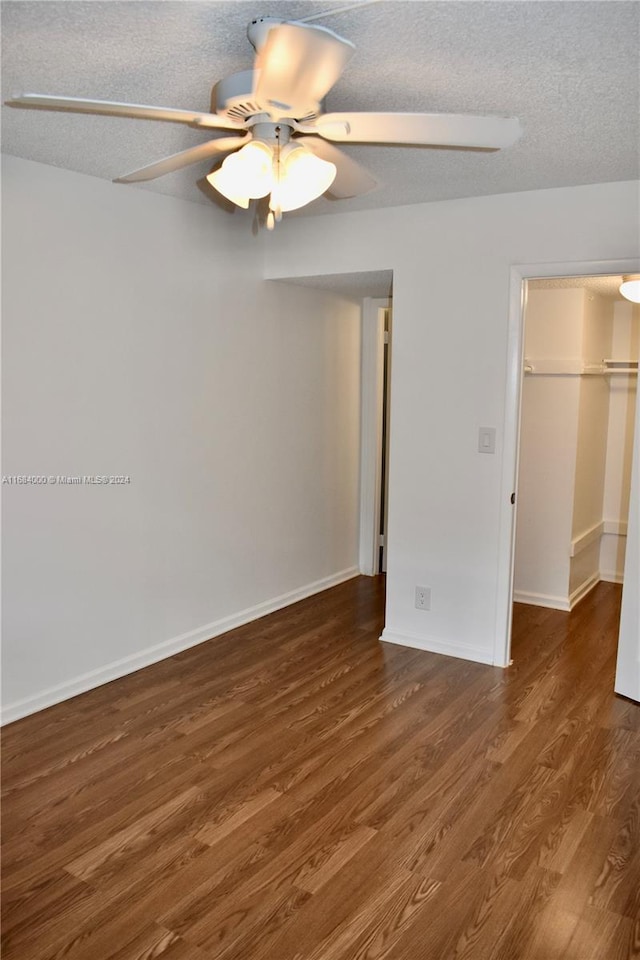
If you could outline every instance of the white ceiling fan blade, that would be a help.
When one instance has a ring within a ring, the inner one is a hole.
[[[368,171],[346,154],[325,140],[316,137],[309,136],[296,138],[295,142],[303,144],[317,156],[334,164],[337,169],[336,177],[327,192],[331,196],[337,199],[341,199],[353,197],[367,193],[376,188],[379,184]]]
[[[240,147],[253,138],[249,135],[242,137],[229,137],[212,140],[163,159],[118,178],[113,182],[120,183],[127,183],[143,181],[154,179],[187,166],[204,160],[216,155],[227,153]]]
[[[45,109],[67,112],[75,112],[141,119],[146,119],[189,124],[201,127],[229,129],[238,129],[241,125],[224,117],[209,113],[170,108],[104,101],[33,94],[24,94],[7,100],[5,104],[11,107]]]
[[[270,29],[265,43],[256,59],[256,67],[259,71],[255,95],[258,102],[276,107],[285,115],[293,117],[302,117],[317,110],[319,102],[338,80],[355,47],[350,43],[325,28],[291,23],[284,23]]]
[[[519,138],[522,132],[522,127],[518,118],[508,117],[447,114],[397,113],[335,113],[322,115],[313,126],[300,125],[302,132],[315,132],[329,140],[341,142],[420,145],[431,146],[443,146],[494,150],[510,146]]]

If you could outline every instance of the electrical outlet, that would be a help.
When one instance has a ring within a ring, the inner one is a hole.
[[[431,600],[431,588],[423,586],[416,586],[415,593],[415,608],[422,610],[430,610]]]

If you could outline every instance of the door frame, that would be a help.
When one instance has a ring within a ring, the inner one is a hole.
[[[524,315],[526,304],[526,282],[531,279],[635,273],[640,269],[637,258],[600,261],[559,261],[512,265],[510,277],[509,310],[503,451],[500,516],[497,596],[496,601],[496,634],[494,640],[493,664],[505,667],[511,663],[511,629],[513,598],[515,541],[517,505],[517,490],[524,351]],[[515,491],[516,504],[512,506],[511,497]],[[640,454],[637,449],[633,451],[636,461]]]
[[[390,298],[368,298],[363,299],[362,318],[361,395],[360,504],[359,561],[360,574],[374,576],[379,573],[379,523],[381,499],[384,351],[384,310],[391,308]]]

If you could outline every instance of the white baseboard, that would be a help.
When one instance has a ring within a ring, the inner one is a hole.
[[[386,642],[411,648],[491,665],[493,664],[493,653],[483,648],[452,643],[434,638],[408,634],[402,634],[384,628],[379,641]]]
[[[28,697],[2,707],[0,724],[4,725],[146,667],[289,605],[360,575],[358,567],[354,566],[238,612],[205,625],[189,632],[146,648],[135,654],[112,662],[100,668],[80,675]]]
[[[623,584],[624,578],[623,573],[616,571],[600,571],[600,580],[611,583],[619,584]]]
[[[601,574],[597,573],[589,577],[567,597],[540,594],[523,591],[514,591],[513,601],[526,604],[559,610],[565,612],[569,612],[603,579],[607,578]]]
[[[600,581],[601,577],[600,573],[595,573],[590,576],[571,593],[569,599],[569,609],[572,610],[591,590],[595,588]]]
[[[515,590],[513,596],[513,601],[520,603],[559,610],[566,612],[570,612],[570,603],[568,598],[558,596]]]

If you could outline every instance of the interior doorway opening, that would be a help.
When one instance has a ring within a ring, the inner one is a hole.
[[[620,276],[529,280],[524,320],[524,354],[520,417],[513,601],[565,611],[571,611],[600,581],[623,583],[636,404],[640,324],[639,310],[619,294]]]
[[[521,492],[518,488],[521,413],[525,376],[533,376],[536,366],[525,347],[525,308],[533,281],[541,279],[562,286],[578,286],[576,278],[591,277],[604,284],[606,276],[615,276],[619,284],[622,274],[637,272],[638,264],[633,259],[620,261],[521,265],[512,268],[505,434],[504,439],[502,528],[498,601],[499,616],[494,662],[505,667],[510,663],[512,611],[516,570],[516,510],[513,505]],[[627,446],[625,460],[633,459],[630,488],[629,545],[627,560],[630,564],[622,599],[622,610],[617,657],[616,692],[640,701],[640,630],[638,624],[638,489],[640,481],[640,434],[637,412],[637,357],[614,356],[607,350],[608,356],[595,355],[592,363],[590,357],[574,351],[571,370],[563,371],[558,363],[553,367],[554,357],[538,357],[537,371],[549,377],[569,372],[580,378],[595,377],[614,379],[622,374],[634,377],[636,400],[632,405],[635,416],[635,430]],[[587,557],[602,553],[602,537],[606,535],[623,536],[622,522],[606,524],[607,516],[581,533],[588,536],[575,536],[574,520],[585,517],[583,496],[579,509],[572,511],[571,538],[566,546],[570,562],[587,547]],[[561,598],[564,602],[552,605],[570,611],[598,580],[590,582],[584,577],[585,557],[574,565],[573,578],[570,570],[567,591]],[[577,422],[574,465],[578,471],[577,453],[580,425],[579,415]],[[639,308],[630,304],[634,322],[637,326]],[[580,575],[582,590],[576,590],[576,581]],[[581,360],[584,366],[579,371],[575,366]],[[618,579],[614,576],[602,576],[598,579]],[[539,605],[545,605],[548,599],[541,597]]]

